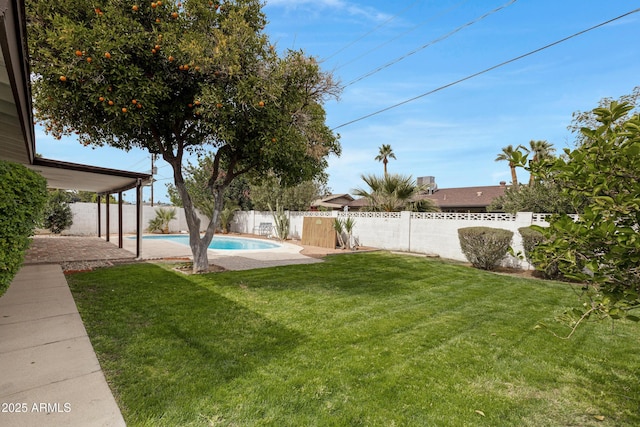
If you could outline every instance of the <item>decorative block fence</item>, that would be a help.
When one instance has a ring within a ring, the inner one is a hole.
[[[509,230],[514,233],[512,246],[516,253],[524,250],[518,228],[534,225],[547,226],[546,218],[550,215],[522,212],[517,214],[495,213],[447,213],[443,212],[427,213],[401,212],[351,212],[331,211],[329,212],[289,212],[290,224],[290,237],[301,239],[303,217],[308,216],[337,217],[341,218],[352,217],[355,222],[353,234],[359,245],[389,250],[422,253],[455,260],[467,261],[459,246],[458,228],[482,226]],[[243,233],[251,233],[255,226],[263,222],[273,222],[270,212],[245,211],[236,213],[232,230]],[[530,268],[527,262],[510,257],[506,264],[520,268]]]
[[[329,211],[327,212],[288,212],[290,223],[290,238],[298,239],[302,238],[303,218],[306,216],[343,218],[352,217],[355,222],[353,234],[359,245],[389,250],[422,253],[460,261],[466,261],[460,247],[457,232],[459,228],[481,226],[505,229],[514,232],[512,246],[516,252],[523,251],[522,240],[517,228],[529,226],[533,224],[547,226],[546,218],[550,215],[522,212],[517,214],[495,213],[448,213],[444,212],[426,213],[400,212],[353,212]],[[88,203],[76,203],[71,205],[74,216],[74,225],[63,234],[82,235],[97,235],[97,205]],[[270,212],[250,211],[240,211],[235,214],[231,228],[232,232],[254,234],[261,223],[275,223]],[[135,233],[135,205],[123,205],[123,233]],[[178,217],[170,223],[170,232],[179,232],[188,230],[182,208],[175,208]],[[143,206],[143,223],[145,227],[155,215],[155,210],[160,207]],[[112,204],[110,208],[110,228],[112,233],[117,232],[117,206]],[[507,262],[515,267],[529,268],[528,263],[512,258]],[[105,231],[105,205],[101,204],[102,231]],[[201,224],[206,225],[207,219],[203,215]]]

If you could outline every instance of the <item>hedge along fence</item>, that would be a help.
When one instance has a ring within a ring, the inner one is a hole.
[[[4,293],[23,262],[25,252],[28,247],[36,225],[41,219],[44,206],[47,198],[46,185],[46,180],[36,172],[32,171],[21,165],[0,160],[0,296]]]
[[[466,227],[458,230],[460,244],[462,251],[468,260],[474,267],[486,270],[494,270],[499,263],[505,258],[508,252],[514,233],[508,230],[486,227]]]

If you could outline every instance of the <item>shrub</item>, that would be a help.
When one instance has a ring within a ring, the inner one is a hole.
[[[522,237],[525,256],[527,261],[535,267],[538,271],[542,272],[543,276],[548,279],[561,279],[562,275],[559,270],[557,262],[550,258],[545,259],[544,263],[539,260],[534,262],[533,252],[538,245],[545,242],[543,234],[539,231],[530,227],[522,227],[518,229]]]
[[[69,205],[71,197],[66,191],[56,190],[48,193],[47,201],[44,212],[43,227],[56,234],[60,234],[64,230],[70,227],[73,223],[73,214]]]
[[[159,231],[165,234],[169,234],[169,224],[171,220],[176,219],[176,209],[171,209],[159,208],[155,211],[156,215],[155,218],[151,219],[148,225],[148,229],[150,232]]]
[[[543,236],[540,232],[529,227],[522,227],[518,229],[523,241],[524,252],[526,259],[529,263],[533,264],[531,260],[531,255],[533,248],[539,244],[543,240]]]
[[[493,270],[497,265],[506,255],[510,246],[513,232],[507,230],[484,227],[469,227],[458,229],[458,235],[462,251],[467,259],[474,267],[486,270]]]
[[[46,180],[38,174],[21,165],[0,161],[0,295],[3,294],[23,262],[25,252],[37,223],[41,217],[46,198]]]

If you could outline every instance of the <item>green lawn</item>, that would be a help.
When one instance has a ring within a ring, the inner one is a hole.
[[[640,325],[627,322],[588,322],[569,340],[562,340],[535,325],[542,321],[557,333],[567,334],[569,329],[553,319],[579,299],[567,284],[507,277],[437,260],[381,253],[330,256],[324,263],[195,276],[186,276],[153,264],[126,265],[69,276],[70,285],[100,361],[128,425],[169,426],[208,425],[235,426],[564,426],[588,425],[607,426],[640,425]]]

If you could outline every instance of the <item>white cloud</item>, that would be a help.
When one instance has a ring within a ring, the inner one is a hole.
[[[267,0],[267,6],[280,7],[290,10],[296,10],[300,9],[309,10],[325,10],[330,9],[336,12],[342,13],[346,13],[351,16],[360,17],[376,22],[380,22],[390,18],[390,16],[371,7],[363,6],[356,3],[340,0]]]

